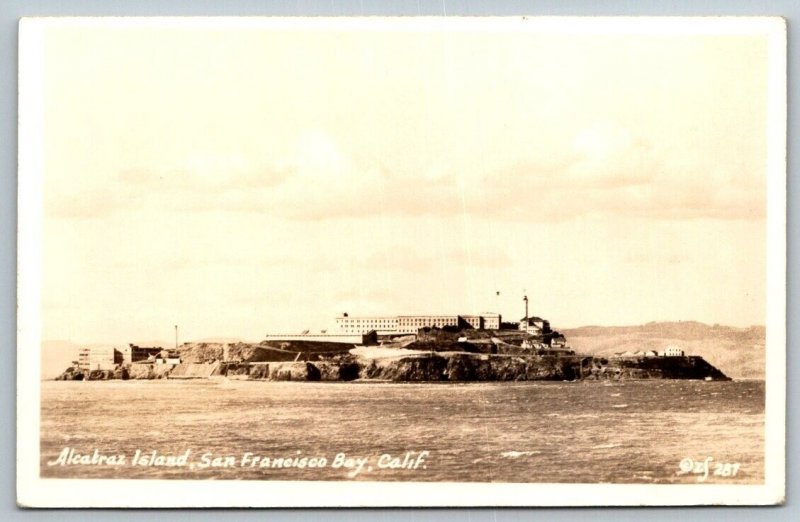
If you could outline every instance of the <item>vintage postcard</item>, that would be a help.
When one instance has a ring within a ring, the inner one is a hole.
[[[19,134],[18,503],[34,507],[724,505],[781,504],[785,492],[786,32],[779,18],[518,18],[33,18],[20,21]]]

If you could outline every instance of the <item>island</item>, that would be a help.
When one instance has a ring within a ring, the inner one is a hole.
[[[731,379],[700,356],[686,354],[676,346],[661,350],[626,351],[609,356],[576,353],[563,335],[551,329],[548,320],[526,315],[520,322],[504,323],[498,314],[443,316],[406,316],[357,318],[344,314],[337,319],[338,332],[312,334],[306,331],[296,335],[268,335],[260,342],[187,342],[167,350],[159,346],[143,347],[132,344],[122,349],[110,347],[81,349],[79,359],[58,376],[56,380],[165,379],[223,379],[285,381],[359,381],[424,382],[515,381],[598,381],[640,379],[692,379],[712,381]]]

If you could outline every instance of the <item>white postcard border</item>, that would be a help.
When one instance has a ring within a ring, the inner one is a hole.
[[[19,169],[17,407],[17,496],[19,505],[35,507],[268,507],[407,506],[594,506],[671,505],[762,505],[782,503],[785,495],[786,331],[786,39],[784,20],[777,18],[734,17],[698,18],[582,18],[564,17],[524,18],[161,18],[53,18],[23,19],[20,24],[19,113]],[[766,394],[765,485],[683,485],[541,484],[405,482],[362,482],[44,479],[40,478],[40,409],[41,243],[43,172],[42,126],[43,98],[42,53],[46,27],[63,24],[126,27],[161,26],[191,28],[221,27],[290,29],[299,27],[322,30],[417,31],[437,30],[526,31],[591,34],[761,34],[769,37],[768,182]]]

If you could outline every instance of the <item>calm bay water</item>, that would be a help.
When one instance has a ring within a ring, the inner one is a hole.
[[[696,483],[700,474],[678,474],[681,459],[689,458],[699,462],[712,457],[708,483],[760,483],[764,477],[764,382],[633,381],[617,383],[471,383],[457,384],[252,382],[222,380],[218,381],[115,381],[42,383],[41,470],[42,477],[306,480],[358,480],[637,483]],[[126,455],[123,465],[52,465],[66,447],[78,454]],[[260,467],[241,460],[248,451],[255,457],[325,459],[324,468]],[[151,466],[131,463],[137,449],[144,455],[182,455],[190,451],[186,466]],[[736,476],[713,476],[715,463],[738,464]],[[340,452],[353,467],[335,467]],[[411,469],[422,451],[430,452]],[[215,462],[228,467],[202,467]]]

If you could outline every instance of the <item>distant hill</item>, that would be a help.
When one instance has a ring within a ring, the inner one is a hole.
[[[612,327],[590,326],[559,330],[566,336],[569,343],[575,351],[601,355],[612,355],[619,352],[643,350],[662,350],[668,346],[677,346],[684,350],[687,355],[699,355],[733,378],[764,378],[765,370],[765,342],[766,330],[764,326],[753,326],[742,328],[717,325],[708,325],[693,321],[649,323],[643,325]]]

